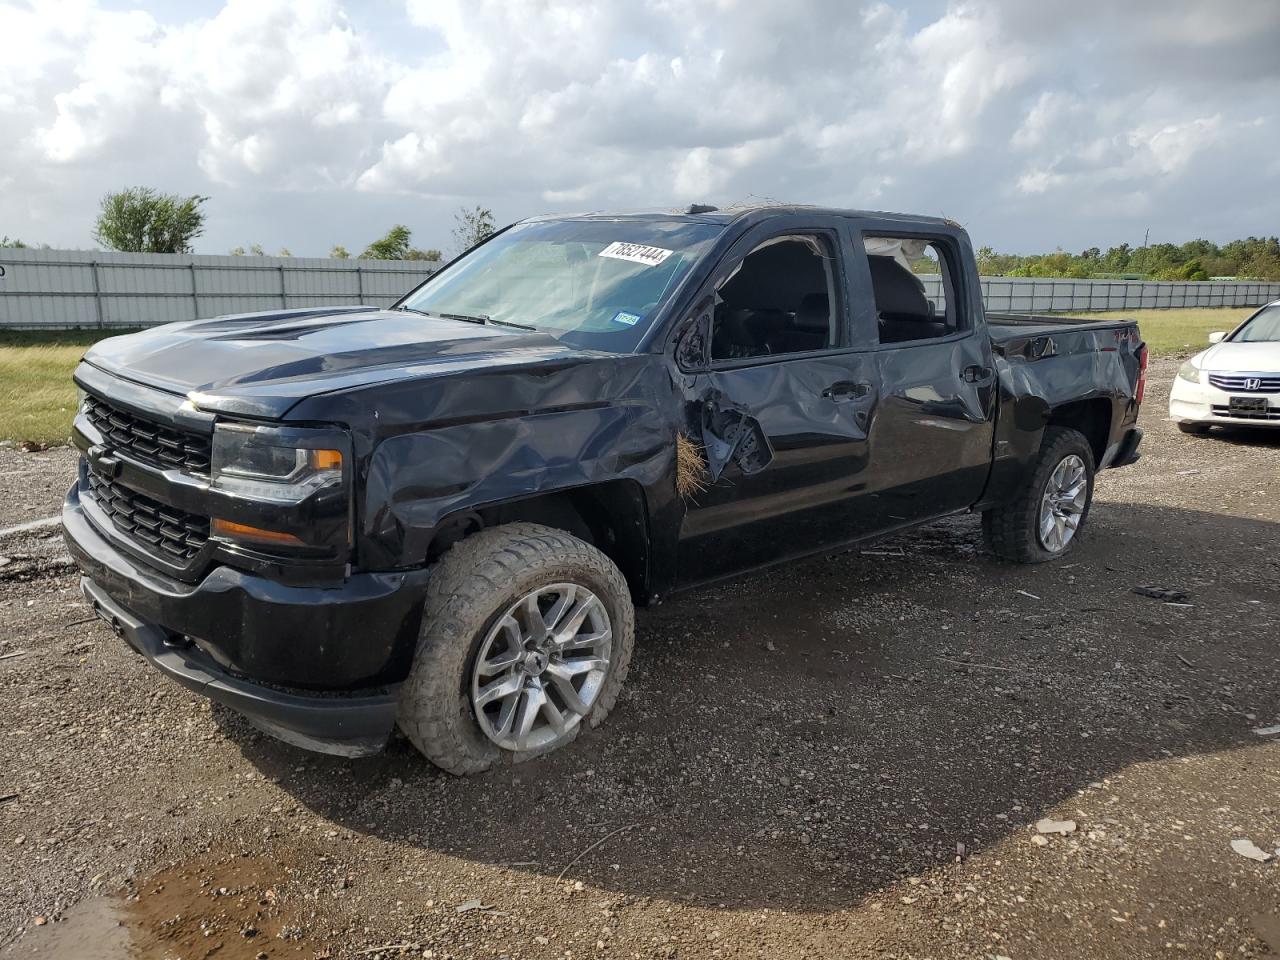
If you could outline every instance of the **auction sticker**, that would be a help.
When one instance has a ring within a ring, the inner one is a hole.
[[[672,254],[672,250],[658,247],[624,242],[613,242],[602,250],[597,256],[629,261],[651,266],[659,265]]]

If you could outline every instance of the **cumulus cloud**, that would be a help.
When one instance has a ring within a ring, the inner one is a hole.
[[[280,0],[231,0],[207,15],[181,18],[84,0],[0,4],[0,233],[64,244],[84,243],[100,193],[132,182],[215,196],[207,242],[212,250],[255,240],[318,254],[338,240],[359,244],[394,221],[410,222],[423,244],[444,244],[453,207],[482,201],[506,220],[550,210],[733,201],[757,197],[947,214],[967,223],[985,244],[1024,249],[1111,242],[1152,226],[1172,237],[1273,231],[1280,207],[1275,97],[1280,6],[1272,0],[1237,0],[1230,6],[1079,0],[1071,14],[1018,0],[975,0],[948,5],[810,0],[768,5],[738,0],[642,0],[624,4],[552,0],[530,5],[496,0],[405,0],[402,7]]]

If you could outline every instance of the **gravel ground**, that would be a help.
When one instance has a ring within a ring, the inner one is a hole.
[[[455,957],[955,957],[959,958],[1264,957],[1280,953],[1280,856],[1261,864],[1232,850],[1233,839],[1280,849],[1280,738],[1252,732],[1280,722],[1280,555],[1280,433],[1182,436],[1162,417],[1176,360],[1153,363],[1142,462],[1100,478],[1089,534],[1066,562],[1032,568],[1003,564],[980,552],[977,518],[956,518],[860,551],[821,558],[681,597],[642,614],[629,688],[607,725],[547,760],[466,780],[439,774],[399,741],[381,757],[356,762],[307,754],[259,735],[235,716],[162,679],[87,615],[57,540],[44,533],[0,542],[0,554],[19,558],[0,570],[0,658],[0,699],[0,798],[0,849],[0,957]],[[68,454],[0,452],[1,527],[53,508],[74,469]],[[1141,583],[1185,590],[1190,603],[1176,606],[1131,593]],[[1074,822],[1069,833],[1038,833],[1041,818]]]

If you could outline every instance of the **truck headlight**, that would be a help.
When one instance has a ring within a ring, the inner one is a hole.
[[[214,488],[229,494],[254,500],[297,504],[318,492],[331,488],[340,488],[344,482],[344,452],[334,444],[334,432],[221,423],[216,426],[213,437],[211,468],[211,483]]]
[[[1200,381],[1200,368],[1195,364],[1193,360],[1188,360],[1181,365],[1177,374],[1177,378],[1192,383],[1198,384]]]

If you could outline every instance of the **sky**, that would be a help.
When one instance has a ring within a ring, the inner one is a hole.
[[[964,224],[977,245],[1021,253],[1152,242],[1280,234],[1280,1],[1076,0],[1069,5],[1020,0],[894,2],[843,0],[382,0],[232,0],[225,2],[0,1],[0,234],[57,247],[92,248],[92,226],[102,194],[133,184],[210,197],[197,252],[221,254],[238,245],[323,257],[335,243],[357,252],[396,222],[413,229],[415,246],[449,249],[457,209],[485,205],[500,224],[543,213],[775,201],[941,215]]]

